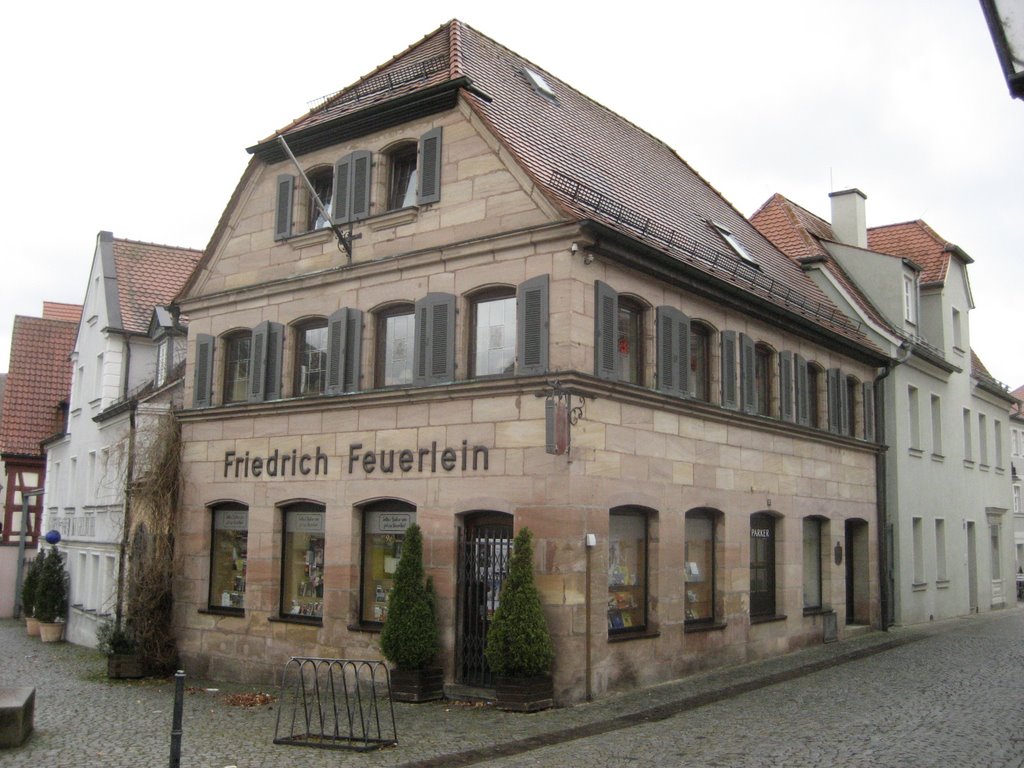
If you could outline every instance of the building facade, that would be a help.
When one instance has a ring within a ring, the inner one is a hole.
[[[961,249],[941,238],[922,220],[867,229],[864,194],[856,189],[833,193],[831,224],[777,194],[752,217],[753,224],[802,266],[843,311],[860,322],[875,343],[886,350],[895,363],[882,384],[884,410],[886,538],[890,621],[906,625],[1002,607],[1013,600],[1013,523],[1011,515],[1010,427],[1007,412],[1012,399],[1004,386],[992,378],[970,347],[969,311],[974,307],[967,271],[971,258]]]
[[[184,410],[181,414],[186,484],[178,544],[183,561],[175,592],[175,628],[183,661],[190,673],[239,680],[272,680],[291,655],[379,658],[378,639],[405,529],[414,521],[423,529],[425,566],[436,591],[446,679],[451,693],[486,692],[492,683],[483,655],[488,623],[499,602],[513,531],[528,526],[535,534],[537,581],[556,649],[555,696],[562,703],[681,676],[697,669],[776,654],[879,621],[874,380],[886,358],[805,276],[665,145],[476,31],[454,20],[282,131],[258,146],[179,305],[191,320]],[[807,371],[823,370],[831,388],[808,390]],[[644,157],[642,174],[626,161]]]
[[[71,606],[64,638],[74,643],[94,646],[99,622],[116,612],[125,566],[122,550],[125,528],[126,490],[140,471],[136,466],[138,435],[149,431],[181,401],[181,369],[185,348],[185,331],[163,307],[173,299],[200,258],[200,252],[115,238],[109,231],[98,233],[81,317],[71,353],[70,409],[66,427],[46,443],[47,472],[51,480],[45,496],[45,528],[60,531],[71,583]]]

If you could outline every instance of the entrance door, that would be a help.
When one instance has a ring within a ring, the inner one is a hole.
[[[459,532],[459,554],[457,670],[459,682],[464,685],[488,688],[494,684],[484,656],[487,630],[500,601],[500,591],[508,572],[508,564],[513,535],[512,516],[504,513],[483,512],[468,516]]]
[[[845,522],[846,590],[846,624],[870,624],[869,561],[869,549],[868,524],[862,520],[850,519]]]
[[[969,611],[973,613],[977,612],[978,606],[978,589],[977,566],[976,539],[975,523],[967,521],[967,555]]]

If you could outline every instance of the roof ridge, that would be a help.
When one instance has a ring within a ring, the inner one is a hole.
[[[179,251],[185,251],[194,252],[202,254],[204,250],[195,248],[165,244],[119,237],[114,237],[112,241],[126,244],[139,245]]]

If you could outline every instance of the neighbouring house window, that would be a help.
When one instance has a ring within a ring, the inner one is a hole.
[[[1022,511],[1022,493],[1020,485],[1013,485],[1013,507],[1014,513],[1021,513]]]
[[[388,598],[394,585],[395,574],[401,554],[406,531],[416,520],[416,512],[414,507],[403,502],[385,502],[376,503],[363,511],[362,575],[361,584],[361,621],[371,623],[383,623],[387,618]]]
[[[916,387],[908,386],[908,407],[909,429],[910,447],[913,449],[920,449],[921,445],[920,424],[919,395],[919,391]]]
[[[954,349],[961,351],[963,350],[961,315],[960,311],[955,307],[951,308],[952,318],[952,327],[953,345]]]
[[[973,447],[972,428],[971,413],[969,409],[963,409],[963,452],[965,461],[973,461]]]
[[[827,551],[828,531],[828,521],[822,518],[808,517],[803,520],[803,604],[805,610],[814,610],[823,608],[825,604],[823,582],[823,574],[827,572],[823,566],[824,556]]]
[[[931,407],[932,439],[932,453],[937,456],[942,456],[942,429],[941,400],[939,396],[932,394],[930,399]]]
[[[755,411],[758,415],[771,416],[771,406],[773,393],[772,388],[772,350],[765,345],[757,344],[754,349],[754,378],[755,400]]]
[[[243,402],[247,400],[250,374],[251,331],[243,331],[226,337],[224,346],[225,352],[223,395],[224,403]]]
[[[989,527],[991,547],[991,553],[990,557],[991,563],[991,576],[992,580],[999,580],[1002,578],[1001,571],[1001,557],[1000,553],[1001,545],[1001,524],[989,522]]]
[[[766,513],[755,513],[750,519],[750,617],[769,617],[776,615],[776,576],[775,549],[776,521],[774,517]]]
[[[513,373],[515,369],[517,320],[516,315],[517,300],[513,292],[509,289],[486,293],[472,301],[471,376],[476,377]]]
[[[822,384],[825,372],[821,366],[813,363],[808,363],[808,386],[807,390],[808,402],[808,412],[809,426],[821,429],[823,427],[822,412]]]
[[[924,579],[923,525],[922,518],[912,517],[913,568],[913,580],[915,584],[924,584]]]
[[[608,629],[610,634],[642,630],[646,627],[647,581],[647,561],[648,517],[644,511],[629,508],[611,510],[609,526],[608,577]]]
[[[904,275],[903,282],[904,292],[904,315],[907,322],[916,324],[917,320],[917,299],[916,280],[911,275]]]
[[[993,420],[994,446],[995,466],[1002,469],[1003,463],[1002,423],[998,420]]]
[[[935,519],[935,526],[936,566],[936,577],[937,581],[947,581],[946,549],[945,524],[943,519]]]
[[[157,354],[155,376],[155,385],[158,387],[162,386],[166,380],[170,369],[172,365],[172,338],[165,336],[157,343]]]
[[[320,319],[299,325],[296,331],[294,396],[323,394],[326,386],[328,350],[328,329],[326,320]]]
[[[226,503],[215,506],[212,510],[212,527],[209,596],[209,608],[218,610],[243,611],[245,607],[247,553],[248,509],[244,504]]]
[[[320,168],[308,174],[308,178],[312,187],[324,208],[324,213],[317,207],[312,195],[308,196],[307,230],[312,231],[327,228],[330,224],[332,213],[332,202],[334,183],[333,168]]]
[[[324,532],[325,511],[321,505],[304,503],[286,507],[283,511],[284,535],[284,547],[282,565],[281,616],[321,618],[323,614],[325,541]]]
[[[417,147],[415,143],[404,144],[393,150],[388,155],[389,172],[387,206],[387,210],[396,210],[416,205],[417,169]]]
[[[376,347],[376,387],[392,386],[410,385],[413,381],[415,318],[412,304],[403,304],[378,313],[377,320]]]
[[[979,453],[979,463],[984,466],[988,466],[988,442],[987,419],[985,414],[978,414]]]
[[[642,384],[643,361],[642,346],[643,340],[642,329],[643,309],[637,302],[621,296],[618,303],[617,344],[618,380],[634,384]]]
[[[716,530],[717,513],[710,510],[689,510],[685,515],[684,576],[686,594],[685,605],[685,620],[686,624],[714,623],[717,617],[716,608],[716,544]]]
[[[711,395],[710,368],[710,354],[711,332],[708,327],[698,323],[691,322],[690,331],[690,365],[693,396],[697,399],[706,402],[710,402]]]

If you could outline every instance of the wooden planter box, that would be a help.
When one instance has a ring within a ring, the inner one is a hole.
[[[390,671],[391,698],[395,701],[419,703],[443,698],[443,670],[439,667],[433,667],[422,670],[408,670],[394,669]]]
[[[145,673],[141,659],[135,654],[109,654],[107,657],[107,673],[108,679],[135,679],[144,677]]]
[[[496,682],[496,704],[499,709],[520,712],[533,712],[553,707],[553,680],[549,675],[527,678],[509,678],[497,677]]]

